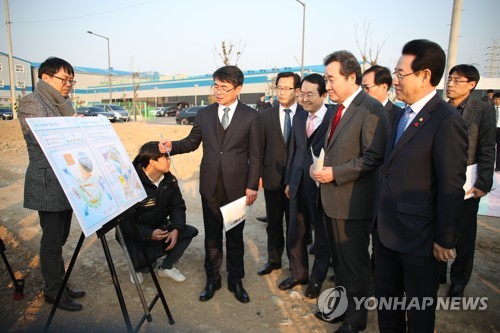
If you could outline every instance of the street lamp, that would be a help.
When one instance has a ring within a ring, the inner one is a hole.
[[[198,105],[197,102],[197,94],[198,84],[194,84],[194,102],[195,100],[194,104],[195,106]]]
[[[87,31],[87,33],[103,38],[107,40],[108,54],[108,73],[109,89],[109,93],[110,103],[112,103],[112,90],[111,75],[110,56],[110,49],[109,38],[92,32],[93,31]]]
[[[306,6],[305,2],[299,0],[295,0],[303,6],[303,22],[302,41],[302,47],[301,66],[301,78],[303,78],[304,70],[304,50],[305,32],[305,18]]]

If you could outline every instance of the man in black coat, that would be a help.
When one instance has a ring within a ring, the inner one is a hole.
[[[450,70],[447,82],[446,91],[449,102],[462,116],[468,126],[468,166],[477,165],[477,177],[471,187],[466,193],[467,198],[464,202],[464,210],[459,219],[458,234],[458,240],[456,246],[456,257],[451,267],[450,273],[451,285],[448,293],[448,297],[463,297],[465,287],[470,279],[473,267],[475,245],[477,226],[477,215],[480,200],[492,189],[495,158],[495,150],[496,124],[494,107],[489,103],[471,99],[470,94],[475,88],[480,78],[478,70],[472,65],[461,64],[454,67]],[[443,267],[444,282],[446,279],[446,262],[443,262]]]
[[[176,179],[170,172],[170,159],[158,150],[158,141],[153,141],[145,144],[141,147],[133,163],[147,194],[147,198],[140,202],[135,211],[125,222],[123,226],[124,239],[126,244],[140,283],[143,281],[142,272],[147,272],[147,262],[154,264],[157,258],[165,256],[158,268],[158,276],[168,277],[178,282],[184,281],[186,277],[173,266],[181,257],[193,238],[198,234],[198,230],[194,227],[186,224],[186,207]],[[140,241],[144,245],[148,257],[144,258],[140,245]],[[132,223],[134,223],[138,231],[138,235],[134,232]]]

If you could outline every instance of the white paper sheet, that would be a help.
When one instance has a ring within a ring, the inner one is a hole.
[[[467,190],[468,192],[474,185],[477,179],[477,164],[474,164],[467,167],[466,176],[466,181],[463,187],[463,188],[465,192],[464,200],[466,200],[473,197],[474,193],[467,194]]]
[[[220,208],[223,218],[224,228],[226,232],[233,228],[246,219],[248,211],[248,206],[246,206],[246,195],[236,200],[221,207]]]
[[[311,153],[313,160],[313,167],[314,171],[319,171],[323,169],[325,152],[323,148],[321,149],[320,154],[318,157],[315,156],[313,150],[311,146]],[[320,184],[317,180],[316,183],[316,184],[318,188]]]

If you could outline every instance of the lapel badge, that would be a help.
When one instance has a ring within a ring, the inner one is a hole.
[[[418,127],[421,121],[422,123],[423,119],[424,118],[420,118],[419,117],[418,122],[413,123],[414,128],[415,127]]]

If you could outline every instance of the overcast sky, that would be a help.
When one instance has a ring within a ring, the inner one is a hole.
[[[58,56],[77,66],[107,68],[107,40],[86,33],[87,29],[110,38],[111,66],[117,70],[134,71],[157,71],[163,74],[188,74],[193,75],[211,73],[223,63],[214,48],[220,49],[221,41],[232,41],[241,52],[238,65],[244,70],[291,66],[300,66],[303,6],[295,0],[102,0],[70,1],[48,0],[9,0],[13,55],[32,62],[41,62],[50,56]],[[362,45],[365,39],[365,28],[370,25],[367,48],[375,52],[380,46],[379,63],[393,69],[405,42],[418,38],[425,38],[437,42],[447,51],[453,0],[304,0],[306,8],[305,65],[319,65],[327,54],[340,49],[348,49],[360,59],[360,53],[356,40]],[[463,0],[463,4],[457,62],[475,64],[483,75],[488,75],[495,38],[497,44],[495,65],[500,66],[500,0]],[[2,3],[0,41],[0,52],[8,53],[5,8]]]

